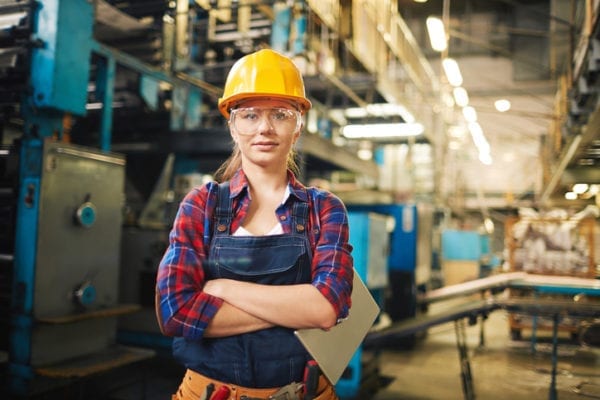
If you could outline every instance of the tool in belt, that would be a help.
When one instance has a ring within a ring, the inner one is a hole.
[[[306,364],[303,378],[304,382],[302,383],[293,382],[280,388],[278,391],[265,398],[252,397],[245,395],[240,396],[240,400],[312,400],[316,397],[317,393],[320,370],[317,363],[313,359]],[[209,384],[206,389],[201,399],[212,400],[226,400],[230,394],[230,389],[226,386],[221,386],[213,395],[214,385]]]
[[[294,382],[282,387],[278,391],[266,398],[259,398],[251,397],[244,395],[240,397],[240,400],[302,400],[301,394],[304,388],[304,383],[298,383]]]

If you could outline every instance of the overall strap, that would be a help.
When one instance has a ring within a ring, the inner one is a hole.
[[[218,184],[217,201],[215,213],[214,235],[228,235],[230,231],[230,227],[232,219],[232,201],[230,197],[229,181]]]
[[[292,228],[295,232],[300,233],[305,233],[307,225],[308,219],[308,203],[306,202],[298,201],[294,203],[292,211]]]

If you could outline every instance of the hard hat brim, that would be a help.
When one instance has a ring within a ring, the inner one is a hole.
[[[295,96],[288,96],[279,94],[267,93],[239,93],[226,99],[221,98],[219,101],[218,108],[223,116],[228,119],[230,115],[230,110],[237,104],[246,100],[263,99],[270,99],[285,100],[298,105],[298,110],[304,115],[312,106],[311,102],[306,98]]]

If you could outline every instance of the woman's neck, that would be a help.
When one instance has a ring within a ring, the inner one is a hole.
[[[279,168],[275,170],[271,170],[252,166],[247,167],[243,165],[243,169],[251,188],[255,190],[263,190],[267,192],[276,192],[284,188],[288,184],[287,169],[285,168]]]

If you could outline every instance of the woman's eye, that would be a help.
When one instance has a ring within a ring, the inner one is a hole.
[[[288,114],[282,111],[277,111],[273,112],[273,118],[276,120],[284,120],[288,118]]]
[[[245,119],[249,120],[253,120],[257,118],[257,114],[254,112],[247,112],[242,114],[242,118]]]

